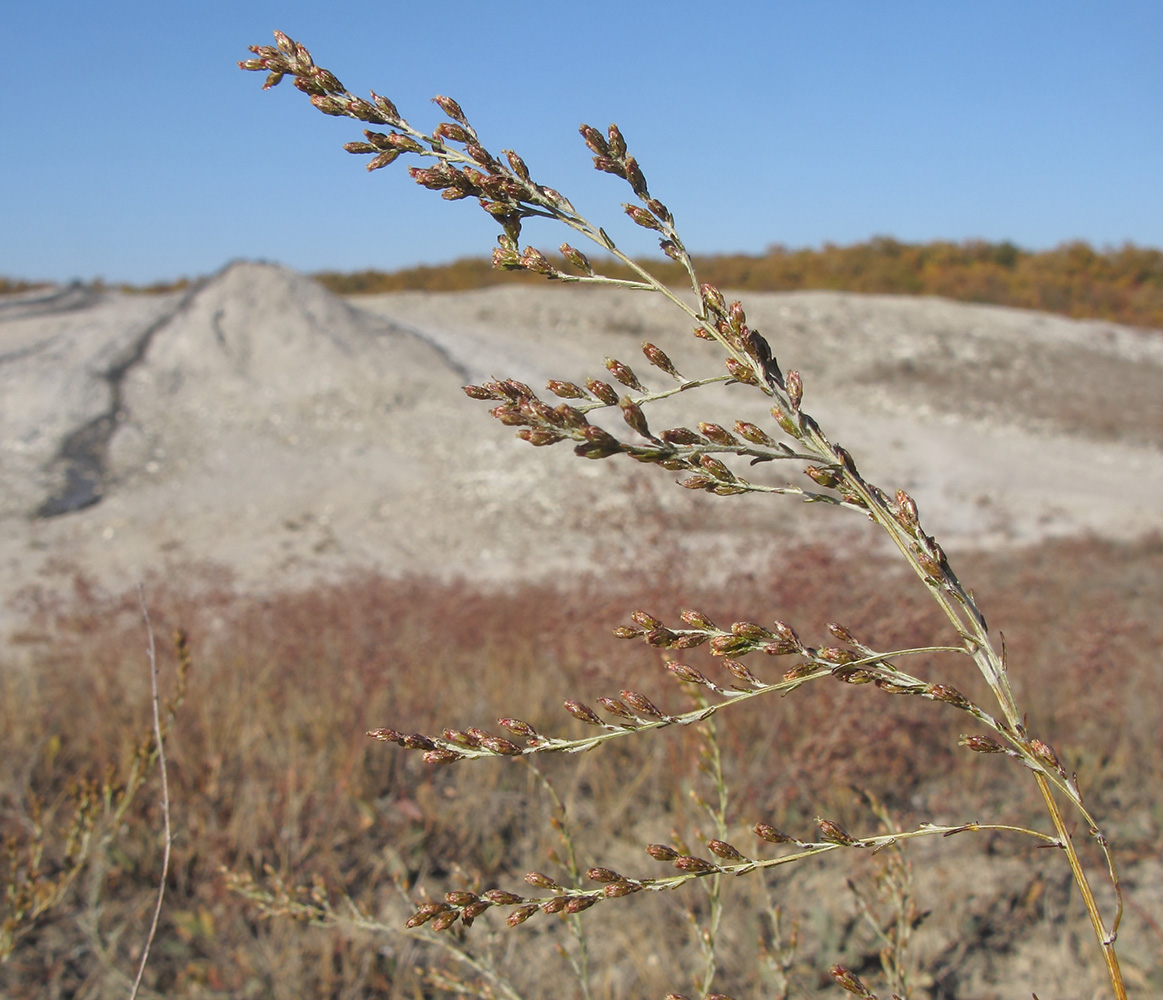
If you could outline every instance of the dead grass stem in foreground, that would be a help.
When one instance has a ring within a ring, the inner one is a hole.
[[[652,389],[620,359],[605,358],[605,372],[580,384],[551,378],[546,387],[554,404],[513,378],[465,388],[470,396],[493,403],[492,415],[536,447],[570,441],[579,456],[596,460],[621,455],[681,476],[681,486],[722,496],[763,493],[841,508],[864,516],[886,534],[948,622],[940,642],[873,645],[844,623],[829,622],[825,643],[810,645],[790,623],[732,620],[721,626],[701,610],[686,608],[677,618],[638,611],[615,633],[661,651],[668,671],[690,696],[690,708],[670,709],[630,687],[588,702],[566,700],[565,710],[588,728],[583,736],[555,736],[522,718],[506,716],[497,723],[506,735],[476,727],[421,734],[380,727],[369,735],[420,752],[428,763],[575,753],[669,727],[703,723],[725,710],[818,685],[857,685],[870,694],[949,705],[973,731],[958,740],[969,751],[1007,757],[1030,772],[1050,821],[1050,830],[970,822],[851,833],[833,819],[817,816],[815,834],[796,836],[760,820],[755,826],[759,850],[741,850],[726,839],[727,787],[713,724],[704,749],[713,792],[705,808],[714,833],[696,850],[681,833],[646,852],[674,870],[665,877],[600,865],[567,882],[532,871],[522,892],[457,890],[419,906],[408,925],[442,930],[468,926],[492,908],[504,909],[511,927],[540,915],[625,906],[624,897],[703,883],[710,907],[700,926],[705,968],[695,987],[706,996],[714,993],[723,875],[750,875],[830,852],[874,852],[905,841],[990,828],[1007,830],[1060,848],[1084,904],[1114,997],[1127,996],[1114,943],[1123,914],[1122,893],[1109,840],[1085,802],[1078,781],[1048,740],[1034,734],[1012,688],[1004,639],[991,632],[975,595],[958,578],[938,541],[923,528],[916,503],[903,489],[888,493],[864,478],[850,452],[832,441],[803,407],[805,388],[798,371],[783,371],[766,339],[748,326],[744,307],[699,279],[668,207],[655,197],[618,127],[579,129],[597,168],[626,182],[635,199],[622,207],[632,223],[657,234],[661,251],[682,267],[694,304],[619,250],[605,229],[584,218],[564,195],[533,180],[528,166],[514,150],[490,153],[455,99],[434,98],[446,118],[429,133],[410,126],[390,100],[373,93],[369,101],[349,93],[333,73],[316,65],[306,48],[278,32],[275,46],[257,46],[242,68],[266,72],[268,88],[288,75],[319,111],[372,125],[347,151],[370,157],[369,170],[384,168],[404,154],[426,158],[432,165],[408,168],[413,180],[449,200],[474,199],[502,228],[493,263],[502,269],[532,272],[554,280],[624,287],[660,294],[673,303],[698,338],[715,343],[723,365],[688,378],[659,346],[643,344],[646,361],[655,370]],[[646,415],[657,400],[725,383],[767,396],[772,420],[768,428],[740,420],[730,428],[707,422],[655,430]],[[521,240],[522,223],[533,217],[561,223],[633,272],[630,279],[600,273],[582,251],[567,243],[559,247],[567,271]],[[986,698],[971,697],[959,671],[956,685],[920,668],[939,652],[963,656],[989,690]],[[1106,913],[1100,908],[1074,838],[1080,822],[1084,840],[1097,847],[1115,899]],[[830,973],[840,987],[867,1000],[875,997],[853,970],[834,964]],[[707,647],[727,671],[711,674],[682,662],[697,647]],[[746,664],[764,656],[789,658],[793,664],[773,679],[769,667]],[[583,995],[589,990],[585,963],[574,967]],[[620,415],[625,426],[597,422],[604,412]]]

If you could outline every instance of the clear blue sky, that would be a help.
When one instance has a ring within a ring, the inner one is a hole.
[[[142,282],[207,273],[235,257],[262,257],[303,269],[393,268],[489,252],[496,232],[473,202],[449,204],[413,185],[398,164],[370,176],[340,143],[360,137],[358,123],[320,116],[289,83],[263,93],[261,76],[236,69],[250,43],[269,44],[274,27],[301,41],[355,93],[372,88],[393,98],[414,125],[432,127],[440,114],[428,98],[440,92],[459,99],[490,147],[522,151],[537,180],[558,188],[631,250],[650,249],[646,235],[618,221],[626,190],[615,178],[593,173],[576,125],[620,123],[656,195],[669,204],[695,252],[761,251],[771,244],[851,243],[880,233],[908,240],[987,238],[1042,249],[1070,239],[1163,246],[1163,3],[1158,2],[820,0],[699,3],[622,0],[491,2],[191,0],[40,0],[8,4],[1,23],[6,89],[0,112],[0,276]],[[529,230],[531,242],[553,248],[561,236]]]

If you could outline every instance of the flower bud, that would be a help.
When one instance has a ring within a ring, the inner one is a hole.
[[[737,447],[740,442],[729,432],[718,424],[706,422],[700,422],[698,426],[700,433],[713,443],[725,447]]]
[[[746,861],[746,859],[734,846],[724,841],[718,840],[709,840],[706,845],[709,851],[719,857],[729,861],[736,862]]]
[[[586,398],[586,393],[578,386],[571,382],[551,379],[546,384],[546,388],[551,391],[560,398],[567,398],[582,399]]]
[[[946,703],[963,710],[968,710],[972,708],[971,702],[963,695],[953,687],[943,684],[928,684],[925,689],[925,695],[932,699]]]
[[[513,172],[519,176],[523,181],[530,181],[530,174],[528,168],[522,158],[514,150],[503,150]]]
[[[471,904],[477,901],[479,897],[474,893],[466,891],[453,891],[445,893],[445,901],[454,906],[463,907]]]
[[[1004,746],[990,737],[982,735],[963,735],[959,740],[959,745],[964,746],[975,752],[984,753],[1003,753],[1007,752]]]
[[[492,903],[498,905],[515,905],[523,902],[524,898],[514,893],[498,889],[491,889],[482,893],[482,897]]]
[[[593,268],[588,258],[580,251],[568,244],[564,243],[559,248],[561,253],[569,263],[580,270],[587,275],[593,276],[594,272]]]
[[[689,683],[692,683],[704,686],[709,686],[709,681],[702,673],[695,669],[686,665],[678,663],[668,663],[667,670],[673,674],[678,680]]]
[[[672,861],[678,857],[678,853],[668,846],[657,844],[647,845],[646,851],[653,859],[660,861]]]
[[[769,447],[776,447],[776,442],[760,428],[755,424],[744,421],[736,421],[734,428],[735,432],[751,443]]]
[[[586,877],[591,880],[602,883],[609,883],[623,880],[624,877],[610,869],[602,867],[594,867],[587,870]]]
[[[624,420],[632,429],[642,436],[649,439],[653,439],[645,416],[640,406],[628,396],[624,396],[619,402]]]
[[[517,926],[525,921],[540,909],[537,905],[530,904],[510,913],[506,919],[507,924],[511,927]]]
[[[651,364],[673,377],[681,381],[682,377],[666,353],[652,343],[644,342],[642,346],[643,353]]]
[[[567,699],[564,703],[565,710],[574,717],[588,724],[598,726],[603,725],[602,721],[592,709],[581,703]]]
[[[389,120],[390,124],[398,124],[400,120],[399,112],[393,102],[386,98],[378,95],[372,90],[371,95],[373,102],[382,115]]]
[[[586,124],[581,124],[579,131],[586,144],[593,153],[599,156],[608,156],[609,152],[609,147],[605,139],[599,131]]]
[[[609,384],[599,380],[590,378],[586,380],[585,386],[595,398],[607,405],[618,405],[618,395]]]
[[[556,891],[562,889],[562,886],[545,874],[538,872],[529,872],[523,877],[527,883],[540,888]]]
[[[608,127],[607,132],[609,143],[609,152],[612,157],[620,159],[624,157],[627,149],[625,140],[620,131],[617,125],[612,123]]]
[[[682,611],[681,617],[684,622],[693,627],[708,630],[716,630],[717,626],[704,614],[697,610],[687,609]]]
[[[627,157],[625,161],[626,178],[635,194],[642,198],[648,197],[646,180],[635,158]],[[654,224],[649,227],[662,231],[663,227],[650,216],[651,220]]]
[[[872,996],[863,982],[850,970],[837,964],[829,969],[829,973],[836,982],[845,990],[860,997],[864,1000],[876,1000]]]
[[[732,483],[737,479],[724,463],[710,455],[703,455],[699,460],[700,464],[704,469],[718,480],[722,482]]]
[[[634,205],[624,203],[623,208],[626,213],[633,222],[641,227],[661,232],[663,229],[662,225],[646,210]]]
[[[769,824],[765,823],[758,823],[754,828],[754,832],[762,839],[773,844],[794,843],[795,839],[785,834]]]
[[[628,720],[634,720],[634,714],[622,702],[612,698],[603,696],[597,699],[600,705],[608,712],[614,716]]]
[[[706,439],[692,430],[684,427],[665,430],[661,434],[661,439],[668,443],[678,445],[699,445],[708,443]]]
[[[718,871],[720,867],[712,862],[698,857],[686,855],[676,857],[673,863],[675,867],[682,871],[693,873],[702,873]]]
[[[857,846],[860,842],[852,837],[839,825],[829,820],[817,817],[816,821],[819,828],[821,837],[826,841],[846,846]]]
[[[441,95],[438,95],[432,99],[441,109],[444,113],[462,125],[468,125],[463,111],[458,103],[452,98]]]
[[[644,716],[660,720],[664,715],[644,694],[629,690],[624,690],[619,693],[624,702],[640,716]]]
[[[766,642],[775,638],[773,633],[756,623],[748,622],[734,622],[731,626],[732,635],[747,639],[752,642]]]
[[[798,371],[788,371],[785,382],[786,389],[792,408],[797,411],[800,409],[803,393],[803,386],[802,379]]]
[[[604,364],[616,380],[630,388],[642,392],[646,391],[634,372],[626,364],[607,356],[604,360]]]

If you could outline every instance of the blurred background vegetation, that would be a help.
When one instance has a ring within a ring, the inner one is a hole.
[[[1068,242],[1048,251],[1027,251],[1009,242],[993,243],[984,241],[905,243],[886,236],[847,246],[825,245],[819,249],[791,249],[775,245],[762,255],[735,254],[695,258],[702,278],[723,288],[744,291],[790,291],[814,289],[881,294],[928,295],[962,301],[1045,311],[1077,318],[1102,319],[1134,326],[1163,329],[1163,250],[1129,244],[1098,250],[1083,241]],[[456,291],[480,288],[523,276],[495,270],[487,258],[465,258],[443,265],[422,265],[397,271],[321,272],[314,276],[331,291],[346,295],[414,290]],[[158,293],[188,287],[190,278],[139,286],[116,286],[125,292]],[[653,262],[653,272],[678,286],[686,281],[677,264],[664,260]],[[27,290],[38,283],[0,277],[0,294]],[[602,263],[602,271],[613,276],[631,276],[615,260]],[[559,258],[555,262],[570,271]]]

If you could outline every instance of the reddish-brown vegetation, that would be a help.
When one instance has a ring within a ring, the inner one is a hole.
[[[467,586],[362,576],[341,584],[260,599],[235,597],[226,583],[186,587],[181,573],[146,588],[159,637],[179,623],[190,630],[195,669],[169,745],[177,841],[160,943],[151,961],[148,982],[166,996],[347,996],[407,988],[409,947],[401,940],[259,920],[252,905],[226,890],[221,869],[273,873],[299,883],[317,876],[373,913],[391,913],[392,876],[519,886],[522,867],[547,865],[554,839],[525,768],[495,761],[436,769],[363,737],[365,729],[385,724],[428,732],[446,725],[493,725],[499,715],[521,715],[543,731],[570,734],[581,728],[560,705],[634,686],[669,708],[685,701],[651,649],[609,635],[636,607],[670,618],[687,605],[714,617],[786,618],[814,642],[835,618],[880,648],[928,641],[942,629],[920,585],[884,586],[886,567],[871,559],[838,561],[824,549],[785,552],[770,579],[739,578],[721,591],[692,593],[645,573],[618,589],[588,583],[565,589],[525,586],[488,594]],[[1038,713],[1030,728],[1047,736],[1078,772],[1092,808],[1110,817],[1121,858],[1156,849],[1162,826],[1155,790],[1163,785],[1163,750],[1157,740],[1157,707],[1163,696],[1156,652],[1163,642],[1163,546],[1158,541],[1129,546],[1079,541],[959,561],[1007,637],[1015,685]],[[806,834],[819,812],[859,830],[875,825],[853,788],[873,792],[907,825],[934,814],[1035,822],[1039,807],[1014,763],[957,749],[966,720],[952,709],[822,681],[780,700],[764,699],[718,717],[736,823],[764,820]],[[52,835],[67,823],[71,782],[119,768],[148,727],[148,683],[136,595],[105,597],[80,587],[75,604],[34,611],[22,638],[29,663],[0,669],[0,825],[14,844],[28,843],[32,800],[42,801],[50,867],[63,859]],[[140,794],[125,830],[75,887],[65,906],[41,920],[0,969],[0,994],[98,996],[113,990],[142,940],[159,870],[159,805],[154,781]],[[575,815],[587,859],[640,851],[635,824],[650,814],[656,838],[672,826],[692,833],[703,819],[685,793],[695,775],[697,733],[672,729],[651,739],[623,740],[576,759],[544,761]],[[651,948],[683,947],[683,933],[652,935]],[[711,673],[720,667],[694,649],[688,661]],[[449,857],[459,859],[462,876],[433,868]],[[914,669],[948,672],[955,660]],[[638,988],[623,969],[621,990]],[[756,671],[784,669],[763,658]],[[973,690],[969,673],[952,679]]]

